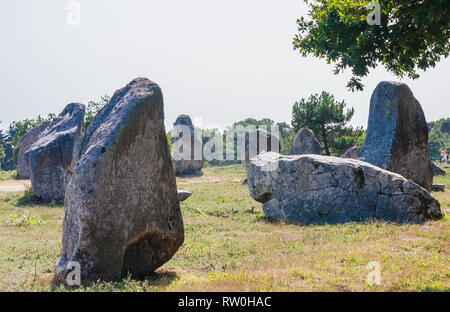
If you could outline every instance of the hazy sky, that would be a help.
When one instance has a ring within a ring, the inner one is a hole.
[[[323,90],[329,91],[356,109],[353,125],[367,125],[370,95],[380,80],[400,80],[379,67],[364,81],[366,88],[364,92],[350,93],[345,87],[351,72],[337,76],[332,74],[333,65],[312,57],[302,58],[292,47],[292,39],[296,31],[296,18],[306,14],[306,8],[302,0],[267,1],[263,0],[231,0],[225,1],[203,0],[81,0],[81,26],[67,25],[67,0],[2,0],[0,4],[0,74],[1,128],[5,128],[11,121],[59,112],[70,102],[86,103],[90,100],[98,100],[102,94],[111,94],[136,77],[146,77],[156,82],[162,87],[165,103],[166,126],[170,128],[177,115],[185,113],[196,119],[202,118],[204,126],[218,125],[223,127],[246,117],[262,118],[268,117],[276,121],[290,122],[292,105],[298,99]],[[447,59],[425,73],[416,81],[404,80],[411,88],[423,108],[428,121],[450,116],[450,85],[449,81],[450,63]]]

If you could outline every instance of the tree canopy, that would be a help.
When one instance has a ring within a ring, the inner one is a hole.
[[[304,0],[309,6],[308,18],[302,17],[297,20],[298,32],[293,39],[293,47],[304,56],[311,54],[319,58],[324,58],[329,63],[335,63],[334,73],[339,74],[349,67],[352,71],[352,77],[346,86],[351,90],[363,90],[364,86],[361,82],[361,78],[367,76],[370,69],[375,67],[380,63],[389,71],[401,78],[407,76],[412,79],[419,78],[418,70],[425,70],[434,67],[438,63],[442,56],[448,57],[450,49],[450,0],[379,0],[381,25],[369,24],[367,17],[373,15],[374,6],[368,6],[370,0]]]
[[[441,119],[437,121],[430,122],[428,123],[429,133],[429,152],[431,160],[437,160],[441,158],[440,153],[443,149],[450,150],[450,117],[445,119]]]
[[[331,148],[336,153],[340,154],[352,146],[358,144],[358,138],[363,135],[364,130],[357,128],[356,133],[351,126],[347,126],[354,114],[354,108],[345,110],[346,106],[345,101],[338,102],[332,95],[324,91],[320,94],[312,94],[308,99],[303,98],[294,104],[292,111],[292,126],[296,133],[302,128],[308,128],[312,130],[319,141],[323,146],[327,155],[331,155]]]
[[[89,101],[86,108],[84,121],[84,125],[85,129],[89,129],[88,128],[92,122],[92,121],[95,116],[110,100],[110,96],[107,94],[103,96],[102,96],[99,102],[91,101]]]
[[[256,128],[264,127],[268,132],[273,132],[273,128],[274,126],[278,127],[278,131],[277,136],[279,137],[280,145],[280,154],[288,154],[293,140],[295,136],[293,130],[289,124],[285,122],[279,122],[275,123],[274,121],[269,118],[264,118],[259,120],[252,118],[246,118],[246,119],[233,123],[233,127],[240,126],[246,127],[252,124]]]
[[[0,171],[2,166],[1,166],[3,161],[6,156],[5,149],[5,140],[6,138],[4,134],[3,135],[3,130],[0,130]]]

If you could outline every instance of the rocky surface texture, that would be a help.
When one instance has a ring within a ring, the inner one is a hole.
[[[367,163],[357,160],[315,155],[284,156],[271,152],[259,154],[251,160],[247,172],[250,195],[257,201],[263,203],[263,211],[269,217],[279,220],[287,220],[299,224],[357,222],[377,219],[400,223],[404,222],[419,223],[432,219],[441,217],[440,204],[425,189],[397,174],[379,168]]]
[[[347,158],[358,159],[361,151],[361,147],[355,146],[353,146],[345,152],[344,157],[345,158]]]
[[[204,162],[202,151],[202,143],[196,132],[191,119],[188,115],[179,115],[173,125],[174,127],[172,138],[173,147],[176,149],[172,155],[172,164],[176,175],[194,174],[202,169]],[[183,132],[187,132],[185,137]],[[186,151],[183,150],[187,147]]]
[[[67,105],[61,114],[52,120],[41,134],[39,138],[30,148],[25,154],[25,161],[29,166],[32,189],[36,197],[44,201],[60,200],[64,198],[67,175],[72,169],[72,163],[74,148],[78,143],[83,133],[85,106],[82,104],[72,103]]]
[[[435,175],[446,175],[446,171],[440,167],[433,163],[431,163],[432,168],[434,176]]]
[[[432,188],[433,190],[434,191],[439,192],[437,191],[441,192],[444,192],[445,190],[445,184],[433,184]]]
[[[307,128],[301,128],[298,132],[295,138],[291,147],[290,154],[291,155],[314,154],[320,155],[322,153],[322,149],[318,141],[314,135],[313,131]]]
[[[188,198],[192,196],[192,192],[185,190],[178,190],[178,198],[180,202],[187,200]]]
[[[428,130],[424,114],[420,104],[416,99],[408,86],[404,83],[388,82],[384,81],[379,83],[371,97],[368,127],[365,141],[360,155],[361,159],[379,167],[399,174],[411,180],[431,191],[433,175],[428,152]]]
[[[18,179],[30,179],[30,173],[29,164],[26,160],[25,155],[30,149],[34,143],[38,141],[41,135],[47,128],[50,124],[50,121],[44,121],[43,123],[35,127],[28,131],[25,135],[20,138],[15,147],[17,151],[17,163],[16,167]]]
[[[71,262],[76,261],[81,265],[81,282],[86,283],[93,280],[117,280],[131,273],[134,278],[143,278],[152,272],[171,258],[184,241],[184,228],[178,199],[175,175],[172,167],[164,123],[164,113],[162,92],[157,84],[145,78],[137,78],[121,89],[115,92],[109,103],[103,107],[93,120],[76,152],[76,164],[67,186],[61,255],[56,268],[55,281],[65,283]]]
[[[246,135],[245,139],[245,143],[244,160],[241,161],[246,171],[247,169],[249,160],[254,157],[263,152],[267,152],[271,151],[280,152],[280,142],[278,137],[271,133],[261,128],[255,130],[249,131]]]

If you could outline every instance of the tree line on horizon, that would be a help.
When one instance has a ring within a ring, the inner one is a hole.
[[[262,128],[270,132],[273,127],[278,126],[280,145],[280,153],[288,155],[292,144],[297,133],[301,128],[308,128],[312,130],[322,147],[325,155],[332,156],[343,156],[346,150],[354,146],[363,146],[366,132],[362,127],[354,127],[349,124],[354,114],[354,108],[347,109],[345,101],[339,101],[329,93],[324,91],[319,94],[314,94],[307,98],[303,98],[293,104],[291,125],[285,122],[276,122],[269,118],[258,119],[248,118],[238,121],[221,132],[217,129],[196,129],[201,133],[203,145],[212,138],[219,135],[223,137],[225,147],[225,139],[227,131],[232,131],[238,126],[247,127],[251,125],[257,129]],[[19,139],[31,129],[45,121],[54,119],[56,114],[50,114],[45,117],[39,116],[33,119],[27,119],[12,122],[6,131],[0,130],[0,170],[14,170],[16,166],[17,149],[15,147]],[[428,122],[429,136],[429,147],[430,159],[435,160],[439,159],[442,149],[450,149],[450,118],[443,118],[437,121]],[[96,113],[111,99],[105,94],[98,102],[90,101],[86,107],[85,120],[85,130],[89,127]],[[224,165],[236,163],[240,161],[211,160],[208,165]],[[233,155],[238,155],[238,145],[235,138]],[[170,133],[167,133],[169,147],[171,144]]]

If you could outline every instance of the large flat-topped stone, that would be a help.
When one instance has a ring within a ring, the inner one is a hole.
[[[367,221],[376,219],[394,222],[407,222],[420,223],[430,219],[441,218],[440,204],[423,188],[398,174],[390,172],[358,160],[314,155],[283,156],[272,152],[267,152],[259,155],[251,160],[247,169],[248,185],[251,197],[262,203],[264,213],[271,218],[303,224],[320,223],[341,223],[355,221]]]

